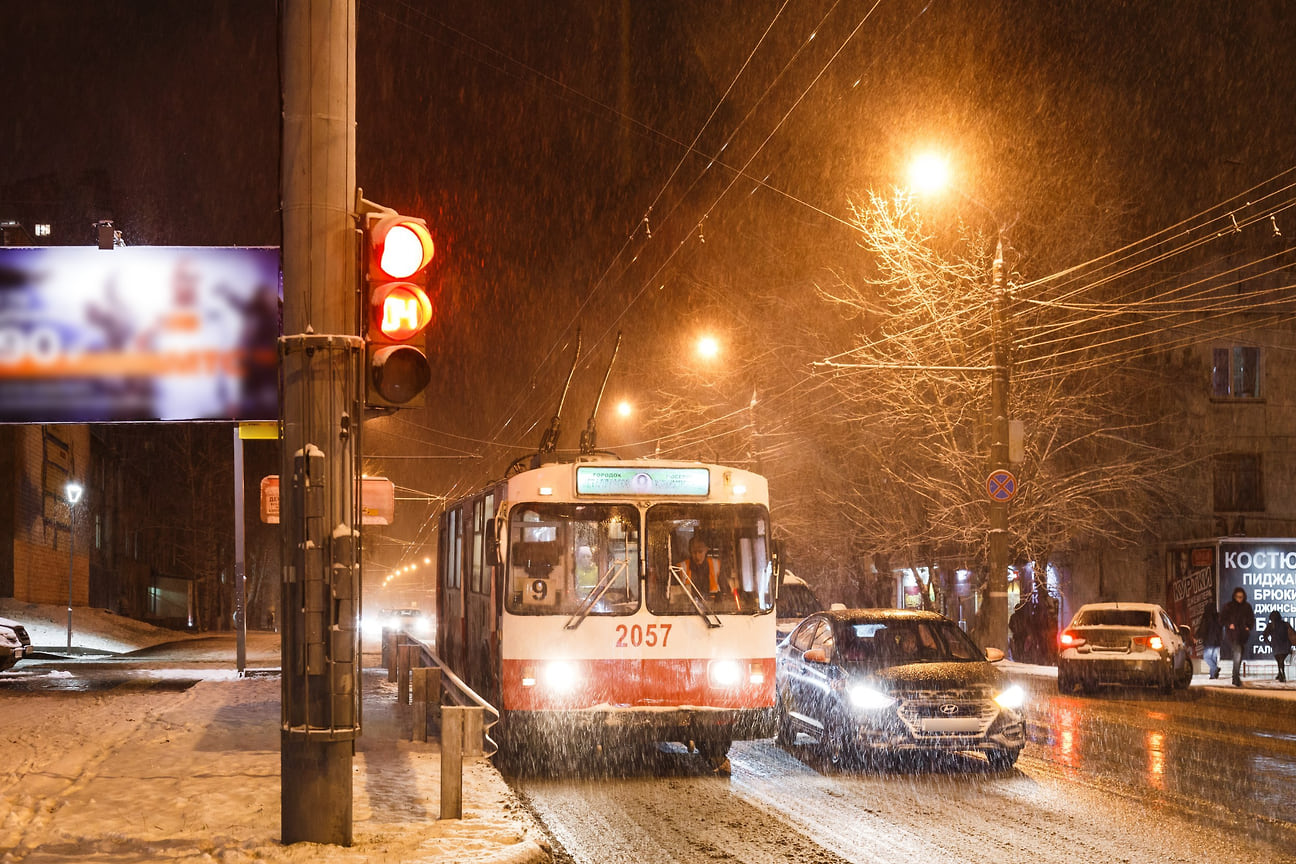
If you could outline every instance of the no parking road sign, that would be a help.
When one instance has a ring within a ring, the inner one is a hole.
[[[987,494],[992,501],[1006,502],[1012,499],[1017,491],[1017,481],[1015,477],[1010,471],[1003,469],[993,471],[987,478],[986,483]]]

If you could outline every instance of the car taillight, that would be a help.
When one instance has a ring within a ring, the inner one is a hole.
[[[1149,636],[1143,636],[1133,637],[1131,641],[1134,647],[1160,651],[1164,649],[1164,643],[1159,635],[1151,635]]]
[[[1059,643],[1062,649],[1078,647],[1084,644],[1086,640],[1073,631],[1068,630],[1062,632],[1059,636]]]

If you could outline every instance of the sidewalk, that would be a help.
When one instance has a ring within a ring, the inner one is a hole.
[[[408,742],[409,708],[395,705],[395,687],[380,668],[364,672],[364,727],[353,763],[353,847],[280,843],[279,676],[264,673],[240,679],[230,670],[208,670],[198,684],[182,692],[126,689],[96,697],[0,690],[0,716],[6,717],[0,762],[0,862],[34,864],[92,861],[109,862],[472,862],[519,864],[548,861],[541,832],[491,765],[478,761],[464,763],[463,820],[438,821],[440,768],[437,744]]]
[[[1286,683],[1276,681],[1276,664],[1270,660],[1244,663],[1241,689],[1231,684],[1231,661],[1221,660],[1220,665],[1220,678],[1211,680],[1206,673],[1194,674],[1189,690],[1195,697],[1240,707],[1244,704],[1252,710],[1285,712],[1296,710],[1296,666],[1289,667]],[[1025,677],[1056,680],[1057,670],[1055,666],[1040,666],[1005,660],[995,665],[1008,677]]]

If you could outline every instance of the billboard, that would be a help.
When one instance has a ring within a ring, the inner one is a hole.
[[[1243,588],[1255,611],[1257,625],[1244,659],[1272,659],[1271,649],[1259,641],[1270,613],[1276,609],[1288,622],[1296,618],[1296,539],[1228,538],[1215,541],[1205,541],[1172,548],[1168,552],[1167,608],[1175,622],[1190,624],[1195,632],[1205,605],[1214,602],[1221,610],[1236,588]]]
[[[131,247],[101,250],[96,247],[43,247],[39,248],[0,248],[0,422],[63,423],[177,420],[270,420],[278,417],[277,340],[280,333],[282,294],[278,248],[194,247]]]

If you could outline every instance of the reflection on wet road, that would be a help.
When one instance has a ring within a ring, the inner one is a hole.
[[[1121,787],[1137,794],[1217,813],[1233,821],[1245,816],[1260,826],[1294,818],[1290,805],[1296,786],[1296,703],[1273,697],[1260,704],[1204,698],[1198,691],[1168,696],[1112,688],[1087,697],[1061,696],[1037,690],[1028,719],[1028,754],[1074,774]]]

